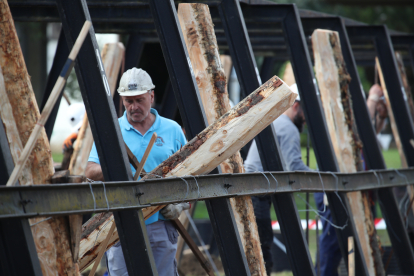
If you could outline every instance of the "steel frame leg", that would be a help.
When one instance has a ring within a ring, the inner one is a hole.
[[[121,180],[125,181],[133,180],[116,114],[103,66],[93,27],[92,26],[77,57],[76,70],[79,83],[99,157],[105,180],[110,181]],[[149,240],[146,231],[145,223],[141,210],[126,210],[114,213],[115,220],[129,275],[158,275],[153,257]],[[69,1],[57,0],[58,9],[69,48],[72,47],[85,21],[91,20],[87,5],[85,0]]]
[[[231,1],[223,1],[219,6],[219,11],[224,28],[230,51],[242,90],[245,94],[253,91],[260,86],[261,81],[255,61],[246,29],[244,21],[238,1],[233,0]],[[272,196],[273,203],[277,214],[286,243],[287,252],[294,275],[315,275],[315,271],[312,262],[295,203],[292,194],[279,194]],[[274,133],[273,124],[265,129],[255,138],[258,148],[263,167],[265,171],[280,171],[284,170],[277,144],[276,134]]]

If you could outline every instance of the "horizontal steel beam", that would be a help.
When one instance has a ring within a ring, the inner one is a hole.
[[[49,216],[110,211],[118,211],[128,209],[139,209],[154,205],[161,205],[186,201],[202,200],[225,197],[232,197],[244,195],[260,195],[269,193],[316,192],[347,192],[410,185],[414,183],[414,168],[397,170],[380,170],[354,173],[350,174],[341,173],[311,172],[269,172],[263,173],[228,174],[197,176],[188,176],[181,178],[172,178],[148,180],[140,182],[100,182],[77,184],[47,185],[0,187],[0,219],[9,218],[24,218],[42,216]]]

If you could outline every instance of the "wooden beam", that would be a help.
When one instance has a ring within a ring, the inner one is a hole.
[[[171,156],[143,178],[144,180],[159,177],[167,177],[205,174],[211,171],[221,163],[230,157],[265,128],[291,106],[296,98],[297,94],[292,92],[286,84],[276,76],[275,76],[258,88],[242,101],[195,137],[177,152]],[[100,245],[106,236],[103,232],[98,235],[97,228],[102,226],[107,218],[97,219],[91,218],[95,221],[89,224],[90,226],[84,229],[88,234],[83,236],[89,243],[81,241],[80,258],[80,268],[90,264],[96,256]],[[142,209],[145,220],[165,206],[154,206]]]
[[[3,73],[4,89],[0,89],[1,106],[0,113],[6,129],[6,133],[9,141],[13,159],[16,165],[24,145],[26,144],[40,114],[22,53],[12,17],[6,0],[0,0],[0,15],[2,19],[0,23],[0,39],[2,43],[0,49],[0,65]],[[43,275],[80,275],[76,265],[73,261],[71,250],[67,218],[63,217],[55,217],[31,227]],[[53,163],[49,143],[44,129],[42,129],[34,149],[24,167],[24,172],[19,176],[20,185],[37,184],[48,184],[54,172]],[[44,218],[30,219],[31,225]]]
[[[89,156],[93,143],[93,136],[85,113],[84,120],[78,135],[74,148],[74,150],[69,167],[71,174],[76,175],[84,175],[86,168]],[[118,78],[125,52],[125,46],[119,42],[117,43],[108,43],[104,45],[101,54],[104,68],[112,96],[114,95]]]
[[[360,154],[362,147],[356,128],[352,106],[351,96],[348,87],[350,81],[350,77],[346,69],[342,54],[338,33],[332,31],[316,29],[312,35],[312,42],[315,60],[315,70],[326,120],[337,161],[341,172],[350,173],[358,171],[363,169]],[[385,275],[378,241],[368,198],[366,193],[356,192],[347,193],[347,195],[352,214],[349,219],[353,219],[356,227],[358,236],[367,266],[370,275]]]
[[[209,10],[208,5],[202,4],[179,4],[178,11],[178,17],[194,72],[209,126],[231,109],[227,89],[227,80],[224,69],[220,58],[213,24]],[[265,264],[262,253],[260,240],[253,208],[252,200],[250,196],[243,196],[230,199],[231,205],[250,271],[251,275],[266,275],[266,271]],[[244,173],[243,161],[238,150],[234,155],[220,164],[222,173]]]

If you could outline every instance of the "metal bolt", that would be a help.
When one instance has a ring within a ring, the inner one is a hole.
[[[20,203],[23,205],[27,205],[29,203],[34,203],[29,199],[30,200],[23,199],[25,200],[20,200]]]

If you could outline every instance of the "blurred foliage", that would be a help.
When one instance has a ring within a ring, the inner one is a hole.
[[[385,24],[389,27],[388,28],[393,30],[410,33],[414,32],[414,8],[407,6],[398,6],[376,5],[343,5],[330,3],[325,0],[270,0],[279,4],[288,3],[295,3],[299,9],[307,9],[342,16],[365,23],[374,25]],[[365,3],[362,0],[361,3]]]
[[[82,101],[81,91],[80,90],[76,74],[74,68],[73,68],[67,80],[65,88],[65,93],[72,99],[74,99],[78,101]]]

